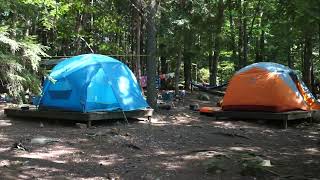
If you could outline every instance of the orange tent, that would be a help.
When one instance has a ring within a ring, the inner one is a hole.
[[[227,88],[226,93],[223,99],[222,108],[224,110],[244,110],[253,111],[251,110],[263,111],[280,112],[294,110],[320,110],[320,104],[305,85],[294,72],[294,71],[287,67],[279,64],[267,62],[263,62],[259,63],[256,63],[243,68],[236,73],[232,78]]]

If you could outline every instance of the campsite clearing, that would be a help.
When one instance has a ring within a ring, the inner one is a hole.
[[[176,102],[171,110],[162,110],[153,117],[152,122],[130,120],[129,124],[125,125],[121,122],[114,121],[94,123],[92,128],[81,129],[69,122],[55,124],[47,121],[31,120],[14,120],[4,116],[1,109],[0,128],[0,178],[9,179],[112,179],[233,179],[319,179],[320,152],[319,148],[320,144],[320,125],[316,123],[311,125],[307,122],[295,121],[290,121],[288,130],[279,128],[279,121],[272,122],[268,121],[249,121],[215,120],[211,117],[201,115],[197,112],[189,110],[189,104],[196,103],[202,106],[207,106],[217,102],[219,98],[210,95],[211,101],[196,101],[197,94],[187,96],[183,102]],[[258,161],[260,165],[255,164]]]

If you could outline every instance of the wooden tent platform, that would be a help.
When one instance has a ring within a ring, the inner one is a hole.
[[[287,129],[288,124],[287,126],[289,120],[306,119],[312,122],[313,115],[316,111],[298,111],[278,112],[267,112],[247,111],[225,111],[219,110],[221,111],[217,111],[209,113],[200,113],[215,117],[217,119],[223,118],[232,119],[248,119],[255,120],[276,120],[283,121],[283,128]]]
[[[4,109],[4,113],[9,117],[24,118],[42,118],[46,119],[65,120],[71,120],[83,122],[87,123],[87,127],[91,127],[91,125],[92,121],[116,119],[134,118],[147,117],[149,121],[150,119],[153,114],[153,109],[138,110],[132,111],[128,111],[124,112],[120,111],[104,112],[90,112],[86,113],[80,112],[65,111],[53,110],[44,110],[30,109],[24,110],[17,108],[7,108],[9,109]]]

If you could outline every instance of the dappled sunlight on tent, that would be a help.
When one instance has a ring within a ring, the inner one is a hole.
[[[276,78],[279,74],[274,72],[269,73],[267,74],[267,78],[266,79],[268,80]]]
[[[123,101],[122,101],[124,105],[130,104],[134,101],[133,98],[124,98]]]
[[[120,92],[121,92],[123,96],[127,96],[129,93],[130,88],[129,85],[129,80],[123,76],[122,75],[119,79],[118,87]]]

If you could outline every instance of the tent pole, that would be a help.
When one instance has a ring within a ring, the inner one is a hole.
[[[123,110],[121,109],[122,112],[125,120],[127,124],[129,124],[128,120]]]
[[[42,91],[39,99],[36,106],[36,110],[39,110],[39,106],[44,94],[44,92],[46,92],[49,85],[47,85],[51,82],[49,81],[43,89],[43,91]]]

